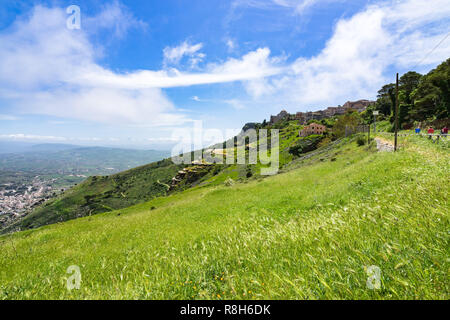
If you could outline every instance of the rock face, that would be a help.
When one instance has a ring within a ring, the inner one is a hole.
[[[184,186],[191,186],[201,178],[207,174],[213,166],[208,164],[197,164],[180,170],[177,174],[172,180],[169,191],[171,191]]]
[[[290,118],[290,114],[287,111],[283,110],[279,113],[279,114],[275,116],[271,116],[270,123],[272,123],[273,124],[283,120],[287,120]]]
[[[255,123],[246,123],[242,129],[243,133],[244,132],[251,129],[256,129],[257,124]]]

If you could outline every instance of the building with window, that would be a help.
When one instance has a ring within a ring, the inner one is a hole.
[[[314,123],[304,127],[299,133],[300,137],[304,137],[315,134],[318,135],[324,134],[326,130],[326,126],[320,124]]]

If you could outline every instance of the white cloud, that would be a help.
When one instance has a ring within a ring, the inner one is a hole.
[[[106,88],[95,82],[96,78],[120,76],[96,63],[97,52],[84,30],[70,30],[65,27],[67,16],[64,10],[57,8],[48,9],[37,5],[29,16],[19,18],[11,27],[0,32],[0,85],[0,100],[18,112],[42,114],[108,123],[145,123],[151,125],[179,124],[187,120],[174,106],[158,86],[148,88],[138,88],[134,86]]]
[[[64,137],[52,136],[33,135],[25,134],[19,133],[21,134],[0,134],[0,139],[24,140],[43,141],[67,141],[68,139]]]
[[[420,0],[406,0],[401,2],[389,1],[368,7],[348,19],[342,19],[337,22],[333,34],[321,52],[310,58],[299,57],[292,63],[287,63],[286,57],[273,57],[269,48],[259,48],[238,58],[227,58],[217,63],[203,63],[199,72],[183,71],[173,67],[169,69],[168,64],[176,65],[187,57],[191,67],[196,66],[204,59],[203,43],[191,44],[186,41],[177,47],[164,49],[166,69],[160,70],[141,70],[125,73],[116,72],[101,66],[97,61],[99,52],[83,29],[74,31],[65,28],[66,15],[64,10],[36,7],[30,15],[17,20],[11,28],[0,32],[0,98],[18,111],[110,123],[129,123],[152,126],[161,125],[168,126],[181,124],[189,120],[175,107],[161,89],[165,88],[224,83],[241,81],[250,96],[265,102],[272,101],[278,104],[304,106],[311,103],[320,106],[332,105],[353,99],[373,97],[381,85],[386,82],[386,70],[392,67],[405,68],[413,66],[449,32],[450,8],[445,0],[435,0],[425,3]],[[304,1],[276,0],[265,2],[257,0],[246,0],[247,5],[275,5],[288,8],[310,7],[318,1]],[[448,57],[450,50],[450,41],[446,41],[422,63],[421,68],[432,66]],[[237,100],[229,99],[227,103],[238,109],[245,106]],[[115,17],[126,19],[130,16],[115,13]],[[247,108],[252,103],[244,103]]]
[[[22,110],[26,110],[31,113],[36,113],[49,115],[59,117],[65,117],[105,123],[145,123],[148,125],[157,126],[175,124],[180,124],[185,121],[184,117],[176,113],[170,113],[166,111],[173,109],[172,105],[162,93],[161,90],[154,88],[139,90],[128,90],[104,88],[81,88],[74,90],[67,88],[53,90],[49,92],[42,91],[38,92],[30,92],[22,99],[16,102],[16,106]],[[31,105],[33,109],[27,107]]]
[[[195,66],[202,61],[205,56],[206,55],[198,51],[202,49],[203,45],[202,43],[194,44],[189,44],[186,40],[182,44],[176,47],[167,47],[163,50],[164,56],[164,65],[171,64],[178,64],[182,59],[185,56],[189,57],[191,66]]]
[[[138,123],[150,125],[178,125],[188,120],[173,104],[160,89],[164,88],[219,83],[256,79],[280,73],[281,71],[275,64],[276,60],[270,59],[270,49],[263,48],[249,53],[238,59],[230,58],[221,63],[207,63],[201,73],[187,73],[174,68],[162,70],[139,70],[128,73],[119,73],[103,67],[96,62],[99,53],[83,30],[70,30],[65,27],[67,16],[63,9],[36,6],[29,16],[19,18],[11,27],[0,32],[0,98],[18,112],[50,115],[54,116],[109,123]],[[166,59],[175,63],[185,55],[192,57],[191,65],[194,65],[205,56],[199,52],[203,44],[190,45],[186,42],[180,47],[165,50]]]
[[[77,74],[71,82],[88,84],[91,86],[113,88],[135,89],[154,88],[162,88],[179,87],[196,85],[222,83],[263,78],[282,73],[282,68],[277,65],[279,60],[271,57],[269,48],[261,48],[248,53],[239,59],[231,58],[222,63],[208,63],[202,73],[190,73],[182,72],[177,69],[155,71],[145,70],[127,74],[120,74],[114,73],[108,70],[90,70]]]
[[[257,79],[246,84],[247,92],[257,98],[273,97],[281,104],[288,103],[292,105],[307,106],[313,104],[320,107],[342,103],[348,100],[362,98],[373,98],[382,84],[393,80],[394,74],[387,78],[386,71],[393,68],[395,70],[412,68],[416,64],[449,32],[450,10],[446,0],[437,0],[425,2],[418,0],[391,1],[369,6],[364,10],[347,19],[342,19],[337,22],[333,35],[319,54],[309,59],[300,57],[286,69],[283,74],[264,79]],[[435,65],[449,57],[450,41],[447,41],[421,64],[420,69]]]

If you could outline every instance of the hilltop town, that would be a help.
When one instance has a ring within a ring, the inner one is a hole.
[[[270,119],[270,123],[273,124],[285,120],[298,120],[302,124],[307,124],[308,121],[313,120],[320,120],[331,117],[344,114],[349,110],[354,110],[358,112],[364,112],[368,106],[374,103],[374,101],[364,100],[359,100],[354,102],[350,101],[346,102],[343,106],[333,107],[329,107],[325,110],[302,112],[298,112],[295,114],[289,114],[287,111],[283,110],[277,115],[272,115]]]

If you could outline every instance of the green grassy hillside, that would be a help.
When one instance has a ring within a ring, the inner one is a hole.
[[[158,197],[168,195],[167,188],[176,174],[185,165],[174,165],[170,158],[110,176],[91,177],[79,185],[67,191],[57,198],[46,202],[24,218],[16,223],[0,231],[0,233],[6,233],[15,230],[24,230],[54,223],[128,207]],[[260,165],[239,166],[233,165],[217,165],[195,176],[190,176],[187,181],[182,181],[176,190],[171,190],[171,193],[187,189],[194,185],[219,184],[229,178],[241,180],[246,180],[250,178],[249,171],[253,179],[259,176]],[[300,127],[295,120],[278,125],[280,132],[280,167],[290,163],[294,157],[289,151],[291,147],[296,145],[299,141],[298,134]],[[60,153],[65,156],[75,155],[78,149]],[[92,147],[90,153],[97,153],[102,149]]]
[[[6,229],[2,232],[7,232],[19,228],[22,230],[81,217],[114,210],[130,206],[147,201],[156,197],[165,195],[167,191],[165,184],[170,183],[171,179],[182,166],[175,165],[169,160],[163,160],[154,163],[109,176],[96,176],[90,177],[82,183],[72,188],[59,197],[48,201],[43,205],[27,216],[22,220]]]
[[[416,137],[401,137],[402,150],[397,153],[377,153],[373,146],[358,146],[354,140],[344,140],[312,157],[293,160],[286,171],[275,176],[227,186],[222,183],[203,185],[128,208],[0,237],[0,299],[29,298],[159,299],[384,299],[449,299],[449,220],[448,211],[449,149]],[[70,291],[66,290],[67,268],[72,265],[79,265],[82,275],[81,289]],[[367,289],[367,267],[373,265],[381,268],[381,290]]]

